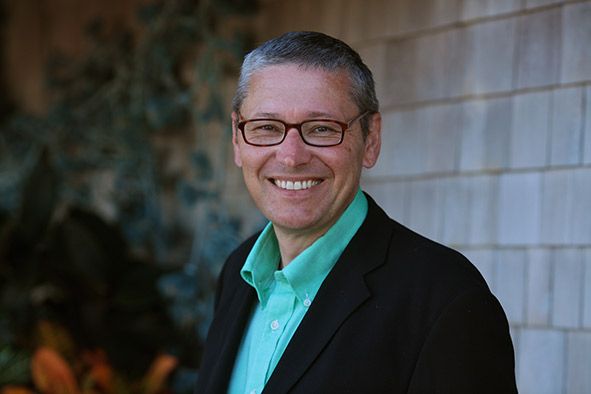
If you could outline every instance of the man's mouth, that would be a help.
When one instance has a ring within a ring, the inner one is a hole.
[[[320,183],[320,180],[308,180],[296,181],[284,180],[274,179],[273,182],[276,186],[282,189],[289,190],[303,190],[308,189]]]

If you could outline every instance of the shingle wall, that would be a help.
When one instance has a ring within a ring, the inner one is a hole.
[[[516,349],[518,384],[521,393],[591,393],[591,1],[507,0],[265,0],[258,23],[261,40],[288,30],[319,30],[342,38],[358,49],[375,74],[383,116],[383,150],[378,166],[364,174],[364,186],[396,219],[414,229],[462,251],[478,266],[507,312]]]

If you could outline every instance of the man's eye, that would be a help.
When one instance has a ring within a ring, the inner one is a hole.
[[[280,129],[277,125],[273,124],[257,124],[253,129],[253,131],[262,132],[273,132],[280,131]]]
[[[319,134],[323,134],[339,132],[339,130],[335,127],[331,125],[323,124],[318,124],[320,125],[315,125],[311,130],[312,133]]]

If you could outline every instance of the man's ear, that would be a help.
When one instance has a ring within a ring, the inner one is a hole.
[[[378,112],[370,115],[368,126],[369,130],[365,140],[365,147],[363,159],[362,163],[363,167],[368,168],[373,167],[376,163],[378,159],[380,153],[381,145],[381,114]]]
[[[235,163],[238,167],[242,167],[242,163],[240,151],[241,148],[238,139],[240,138],[239,133],[237,126],[239,120],[239,116],[236,112],[232,112],[231,116],[232,122],[232,139],[234,158]]]

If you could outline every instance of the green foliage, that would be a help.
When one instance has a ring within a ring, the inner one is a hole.
[[[29,367],[30,358],[24,351],[14,351],[9,347],[0,345],[0,386],[23,384],[30,380]]]
[[[54,53],[49,69],[50,90],[56,99],[46,116],[40,118],[19,114],[5,120],[0,138],[0,189],[2,197],[0,206],[9,211],[17,207],[23,180],[41,151],[47,147],[62,178],[60,198],[71,204],[91,208],[97,173],[112,173],[115,177],[111,198],[128,239],[140,247],[150,249],[160,257],[166,256],[169,246],[162,242],[168,235],[164,225],[159,201],[164,183],[190,184],[197,190],[208,190],[209,196],[219,192],[219,182],[210,182],[212,176],[211,155],[220,153],[214,149],[195,149],[194,160],[186,158],[196,178],[165,179],[154,142],[155,137],[188,140],[206,139],[202,132],[214,122],[228,122],[220,87],[225,73],[236,68],[237,60],[245,51],[247,37],[236,33],[223,37],[215,32],[225,18],[233,17],[232,13],[253,3],[244,1],[209,1],[177,0],[156,2],[137,11],[143,23],[143,33],[138,38],[127,31],[109,33],[99,20],[87,30],[93,49],[85,59],[68,59]]]
[[[224,170],[213,163],[223,162],[230,136],[227,125],[225,135],[209,145],[207,129],[229,122],[221,87],[228,72],[234,74],[250,40],[240,29],[221,28],[225,21],[246,16],[242,13],[255,10],[255,0],[160,0],[137,9],[142,32],[107,29],[102,21],[96,21],[86,30],[92,49],[84,58],[69,58],[54,53],[48,66],[49,91],[54,99],[46,115],[35,116],[14,112],[0,120],[0,312],[0,351],[0,375],[3,379],[8,361],[34,350],[34,326],[41,320],[57,321],[69,330],[79,346],[105,348],[114,365],[132,374],[143,370],[157,352],[166,351],[179,356],[183,364],[179,369],[177,387],[189,388],[200,354],[201,344],[211,317],[211,302],[216,277],[227,254],[238,242],[239,220],[228,216],[221,200]],[[188,170],[170,175],[165,170],[167,162],[161,144],[175,140],[189,147],[183,160]],[[165,199],[177,199],[167,205],[195,215],[196,229],[187,228],[166,220]],[[96,208],[101,204],[113,208],[108,222]],[[107,197],[96,197],[105,185],[109,191]]]
[[[3,312],[8,331],[12,333],[10,341],[1,346],[12,346],[31,352],[39,343],[37,328],[42,320],[52,321],[66,328],[79,346],[84,349],[105,348],[113,365],[120,371],[130,376],[142,374],[158,353],[165,350],[177,352],[188,344],[175,334],[176,329],[167,313],[163,298],[156,290],[157,279],[165,272],[151,261],[140,261],[130,255],[127,244],[118,227],[107,223],[94,213],[75,208],[56,218],[56,200],[46,199],[57,186],[42,179],[53,170],[43,154],[27,182],[28,198],[22,199],[21,216],[4,223],[1,229],[0,308]],[[4,358],[5,365],[0,359],[0,371],[13,362]],[[33,214],[44,220],[32,220]],[[54,217],[51,223],[44,219]]]

